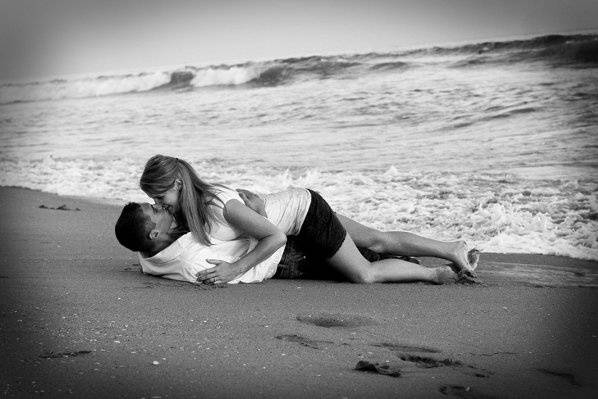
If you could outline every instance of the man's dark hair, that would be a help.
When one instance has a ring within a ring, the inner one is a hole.
[[[119,218],[116,223],[115,228],[115,232],[117,239],[121,245],[133,251],[148,252],[152,249],[151,243],[147,237],[152,227],[152,222],[144,213],[140,204],[131,202],[124,207]]]

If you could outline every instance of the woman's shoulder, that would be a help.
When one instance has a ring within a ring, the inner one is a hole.
[[[215,189],[213,193],[216,196],[208,200],[208,206],[215,220],[216,221],[222,223],[225,221],[224,215],[224,211],[227,203],[232,200],[238,200],[243,202],[236,191],[224,186],[220,186]]]
[[[241,199],[236,190],[234,190],[224,186],[220,187],[217,187],[214,193],[219,199],[215,201],[215,205],[222,208],[231,200],[235,199],[241,201]]]

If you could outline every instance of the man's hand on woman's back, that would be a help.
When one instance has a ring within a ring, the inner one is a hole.
[[[248,207],[257,213],[267,218],[267,214],[265,208],[265,203],[261,197],[254,193],[248,190],[242,189],[237,189],[238,194],[245,204]]]

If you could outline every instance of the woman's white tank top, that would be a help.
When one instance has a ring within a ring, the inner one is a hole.
[[[298,235],[311,203],[311,195],[307,189],[291,187],[287,190],[275,193],[262,195],[261,196],[264,201],[268,220],[287,235]],[[230,189],[222,189],[218,194],[224,205],[212,207],[215,212],[216,220],[212,225],[210,236],[217,240],[228,241],[233,240],[243,235],[243,232],[230,225],[225,219],[223,214],[224,206],[229,201],[235,199],[243,203],[237,192]]]

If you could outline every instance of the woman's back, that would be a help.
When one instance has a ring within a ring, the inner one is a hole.
[[[310,206],[311,200],[311,196],[308,190],[304,188],[291,187],[283,191],[264,195],[263,198],[265,203],[265,207],[268,219],[282,231],[287,235],[297,235],[301,229],[302,225]]]
[[[308,189],[292,187],[288,189],[280,192],[263,195],[268,220],[287,235],[298,235],[310,205],[311,199]],[[214,205],[210,207],[215,217],[209,236],[217,240],[227,241],[233,240],[243,235],[243,233],[229,224],[224,217],[223,213],[224,209],[218,205]],[[229,201],[234,199],[244,203],[236,191],[226,188],[219,189],[218,195],[224,205]]]

